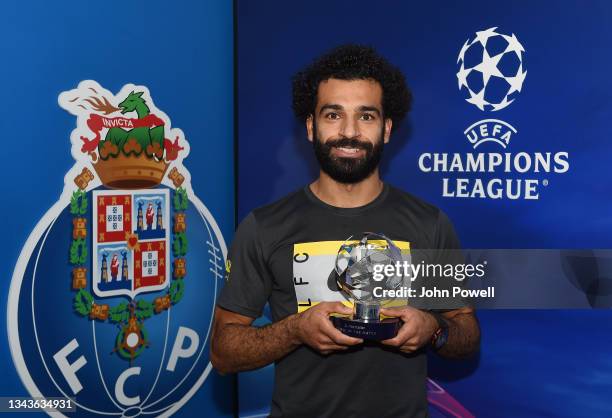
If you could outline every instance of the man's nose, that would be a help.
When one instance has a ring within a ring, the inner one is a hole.
[[[344,118],[341,127],[340,135],[347,138],[359,137],[360,133],[359,128],[357,121],[352,118],[346,117],[348,118]]]

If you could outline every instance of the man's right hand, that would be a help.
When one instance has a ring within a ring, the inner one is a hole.
[[[330,314],[335,313],[346,315],[352,314],[352,309],[339,302],[321,302],[315,306],[295,316],[295,335],[299,342],[307,345],[318,351],[322,354],[329,354],[335,351],[345,350],[351,346],[361,344],[363,340],[345,335],[335,328],[329,318]]]

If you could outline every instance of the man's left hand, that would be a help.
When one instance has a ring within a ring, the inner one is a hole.
[[[382,308],[380,313],[388,317],[399,317],[403,322],[403,324],[394,338],[381,341],[381,343],[387,345],[399,348],[400,351],[407,353],[412,353],[431,341],[432,336],[438,328],[438,323],[433,315],[412,307],[407,306],[400,308]]]

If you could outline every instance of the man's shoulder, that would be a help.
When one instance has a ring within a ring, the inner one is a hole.
[[[459,248],[460,244],[453,225],[451,221],[444,211],[432,204],[424,200],[398,188],[392,187],[391,194],[392,204],[394,209],[404,213],[411,222],[418,224],[420,230],[424,235],[424,241],[420,244],[425,248]]]
[[[258,225],[273,225],[279,222],[285,221],[299,210],[303,208],[308,204],[308,200],[302,188],[296,190],[273,202],[259,207],[251,211],[251,213]]]
[[[439,218],[443,213],[440,208],[406,191],[392,185],[389,185],[389,196],[391,204],[395,207],[400,207],[412,212],[422,221],[430,220],[437,222]]]

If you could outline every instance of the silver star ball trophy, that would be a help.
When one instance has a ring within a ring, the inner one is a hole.
[[[330,317],[335,327],[345,334],[353,337],[371,340],[383,340],[392,338],[396,335],[401,323],[400,318],[380,318],[380,308],[388,306],[396,297],[387,297],[383,291],[398,291],[402,287],[409,289],[411,281],[395,271],[389,275],[384,273],[384,266],[391,265],[395,267],[397,263],[409,258],[409,254],[403,255],[400,249],[388,238],[382,234],[366,232],[357,239],[350,237],[341,245],[336,258],[335,269],[335,278],[339,289],[347,299],[353,302],[353,317],[338,316],[334,315]],[[375,267],[379,274],[375,276]]]

